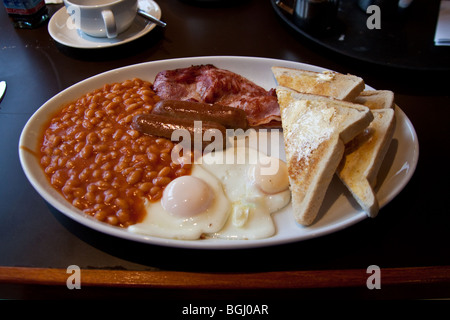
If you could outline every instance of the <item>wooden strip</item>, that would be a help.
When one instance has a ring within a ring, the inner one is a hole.
[[[137,287],[154,288],[181,289],[289,289],[324,288],[364,287],[370,274],[363,269],[339,270],[295,271],[251,273],[207,273],[160,271],[137,271],[81,269],[81,282],[83,286]],[[411,284],[415,285],[436,284],[450,284],[450,266],[436,267],[398,268],[381,268],[381,281],[383,285]],[[18,267],[0,267],[0,283],[59,285],[66,285],[67,280],[71,273],[67,273],[65,269],[28,268]]]

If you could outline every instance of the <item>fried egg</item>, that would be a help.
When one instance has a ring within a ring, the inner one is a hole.
[[[205,154],[192,165],[191,175],[177,178],[167,185],[159,202],[144,200],[147,213],[142,222],[128,227],[131,232],[163,238],[187,240],[193,240],[205,238],[211,238],[231,240],[251,240],[267,238],[276,233],[276,227],[272,215],[288,205],[291,199],[288,174],[286,163],[275,156],[269,156],[259,150],[261,146],[244,146],[235,144],[224,150],[218,150]]]
[[[171,239],[194,240],[199,239],[204,234],[217,232],[222,229],[228,219],[231,207],[230,202],[224,192],[221,182],[213,175],[199,165],[194,164],[190,175],[178,177],[170,182],[164,190],[161,200],[156,202],[151,202],[145,199],[144,202],[147,213],[142,222],[129,226],[128,229],[130,232]]]
[[[275,157],[270,157],[255,149],[247,147],[233,147],[222,151],[218,151],[204,155],[201,163],[202,167],[221,181],[224,187],[225,193],[231,203],[231,212],[225,225],[221,230],[207,234],[205,237],[227,239],[260,239],[270,237],[277,231],[271,214],[285,207],[290,202],[291,194],[289,188],[289,181],[286,163]]]

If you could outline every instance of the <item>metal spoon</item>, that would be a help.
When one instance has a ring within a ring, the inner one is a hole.
[[[139,14],[150,21],[161,27],[165,27],[166,25],[166,23],[159,20],[148,13],[142,10],[143,9],[138,9],[137,13]]]

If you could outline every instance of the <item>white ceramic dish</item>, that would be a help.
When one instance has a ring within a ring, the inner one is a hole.
[[[54,14],[50,20],[48,26],[48,30],[51,37],[56,41],[66,46],[85,49],[95,49],[111,47],[121,45],[130,42],[143,36],[155,28],[155,24],[138,15],[136,17],[131,26],[125,31],[121,33],[115,38],[99,38],[90,36],[77,29],[72,27],[71,18],[67,12],[65,7],[63,7]],[[162,14],[160,8],[156,2],[149,0],[139,0],[138,3],[139,8],[147,12],[159,20]]]
[[[106,83],[118,82],[136,77],[153,82],[157,73],[162,70],[186,67],[198,64],[211,64],[240,74],[266,89],[274,88],[276,83],[271,70],[272,66],[277,65],[316,71],[324,71],[320,67],[289,61],[249,57],[218,57],[198,57],[157,61],[128,66],[103,73],[80,82],[59,93],[41,106],[29,120],[24,128],[20,138],[19,147],[20,160],[24,171],[31,184],[48,203],[72,219],[95,230],[114,236],[130,240],[157,245],[185,248],[210,249],[236,249],[268,246],[294,242],[313,238],[339,231],[363,220],[367,217],[352,198],[338,179],[334,179],[329,188],[319,215],[318,221],[309,227],[303,227],[296,224],[292,216],[290,205],[273,215],[277,229],[276,234],[270,238],[258,240],[228,240],[212,239],[188,241],[165,239],[135,234],[123,229],[99,222],[75,208],[50,186],[35,155],[26,150],[38,150],[38,139],[43,125],[54,112],[65,104],[94,89],[102,87]],[[396,107],[397,126],[391,147],[380,170],[381,185],[377,189],[377,194],[382,207],[392,200],[408,183],[416,168],[419,152],[418,140],[413,125],[401,109]],[[382,209],[379,214],[384,214]]]

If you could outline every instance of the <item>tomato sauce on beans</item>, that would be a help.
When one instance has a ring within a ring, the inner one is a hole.
[[[170,140],[142,134],[131,127],[132,117],[138,114],[151,112],[154,105],[159,99],[153,90],[151,83],[140,79],[132,79],[119,83],[107,84],[102,88],[88,93],[68,104],[52,118],[44,130],[40,152],[41,165],[51,184],[70,202],[79,209],[103,222],[122,227],[126,227],[142,220],[145,214],[144,197],[153,202],[160,199],[164,188],[174,178],[190,173],[191,168],[189,164],[179,164],[171,161],[171,152],[174,145]]]

